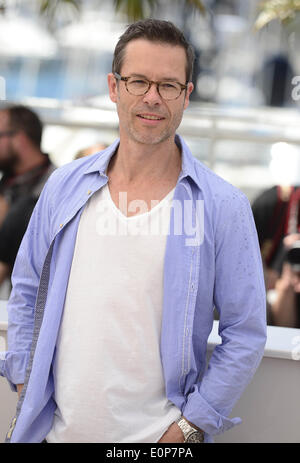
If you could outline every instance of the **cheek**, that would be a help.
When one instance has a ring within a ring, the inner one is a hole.
[[[119,110],[120,114],[122,114],[123,118],[130,119],[135,119],[135,116],[143,106],[142,102],[138,101],[136,97],[131,97],[128,93],[126,94],[118,94],[117,102],[117,106]]]
[[[135,120],[135,115],[134,109],[135,105],[131,102],[128,101],[122,97],[121,99],[118,95],[117,102],[117,111],[120,125],[125,126],[131,125]]]
[[[181,121],[184,109],[184,105],[183,102],[177,103],[177,104],[170,108],[169,109],[169,113],[171,118],[178,123],[178,121]]]

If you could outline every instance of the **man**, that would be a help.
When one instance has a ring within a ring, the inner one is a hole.
[[[175,135],[193,88],[191,81],[193,53],[182,34],[171,22],[147,20],[132,24],[121,37],[115,49],[113,72],[108,75],[109,93],[118,110],[121,138],[103,152],[77,160],[57,170],[50,178],[38,202],[18,254],[13,275],[14,288],[9,303],[8,351],[2,357],[1,372],[20,393],[16,416],[7,435],[7,442],[87,442],[199,442],[212,440],[211,436],[229,429],[241,420],[227,417],[260,363],[266,338],[264,283],[257,237],[249,204],[244,195],[194,159],[181,137]],[[212,327],[214,304],[219,312],[222,344],[216,348],[206,371],[206,344]]]
[[[300,246],[300,233],[294,233],[286,236],[283,240],[284,252],[282,258],[282,271],[274,286],[274,289],[267,293],[267,298],[269,303],[268,308],[268,323],[272,325],[295,328],[300,328],[300,254],[299,250]]]
[[[289,251],[294,245],[298,246],[300,236],[299,211],[300,190],[299,185],[298,170],[291,162],[290,173],[284,165],[280,165],[282,171],[291,177],[287,185],[277,185],[265,191],[256,198],[252,205],[252,209],[257,231],[263,261],[267,294],[267,321],[269,325],[298,328],[300,326],[299,307],[300,300],[299,271],[298,261],[291,264],[288,259]],[[280,158],[277,162],[281,162]]]
[[[275,284],[281,273],[283,263],[284,251],[283,238],[289,234],[297,232],[299,227],[298,208],[300,193],[299,186],[293,185],[276,185],[262,192],[254,201],[252,205],[252,210],[257,231],[265,272],[266,285],[267,289],[273,289]]]
[[[42,124],[38,116],[29,108],[19,105],[10,105],[0,110],[0,169],[2,176],[0,183],[0,284],[9,276],[20,244],[34,207],[41,191],[47,179],[54,169],[47,155],[41,152]]]

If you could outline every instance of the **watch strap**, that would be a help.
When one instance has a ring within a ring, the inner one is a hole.
[[[203,442],[204,438],[204,433],[190,425],[186,419],[181,416],[176,421],[176,422],[180,428],[184,436],[184,442],[196,442],[200,443]]]

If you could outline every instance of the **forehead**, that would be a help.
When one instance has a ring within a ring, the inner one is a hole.
[[[172,45],[167,43],[153,42],[143,39],[136,39],[128,43],[126,47],[121,69],[122,75],[134,74],[132,73],[143,75],[154,80],[158,80],[168,78],[173,78],[183,82],[186,78],[186,54],[184,48],[178,45]]]

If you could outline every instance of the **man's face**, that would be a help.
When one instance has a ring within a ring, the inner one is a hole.
[[[144,96],[134,96],[127,92],[124,81],[117,82],[113,74],[109,74],[108,79],[111,100],[116,103],[119,117],[120,131],[120,136],[143,144],[157,144],[174,137],[176,130],[181,122],[184,109],[188,106],[189,96],[193,89],[193,83],[188,83],[188,89],[183,91],[177,99],[166,101],[160,96],[154,84]],[[126,47],[122,68],[120,72],[122,77],[136,76],[145,78],[151,81],[164,81],[173,80],[182,84],[186,84],[186,55],[183,47],[152,42],[142,39],[130,41]]]
[[[9,115],[7,111],[3,110],[0,113],[0,171],[5,172],[11,171],[18,158],[18,154],[14,146],[13,141],[13,135],[4,135],[5,132],[9,132],[11,129],[9,122]]]

